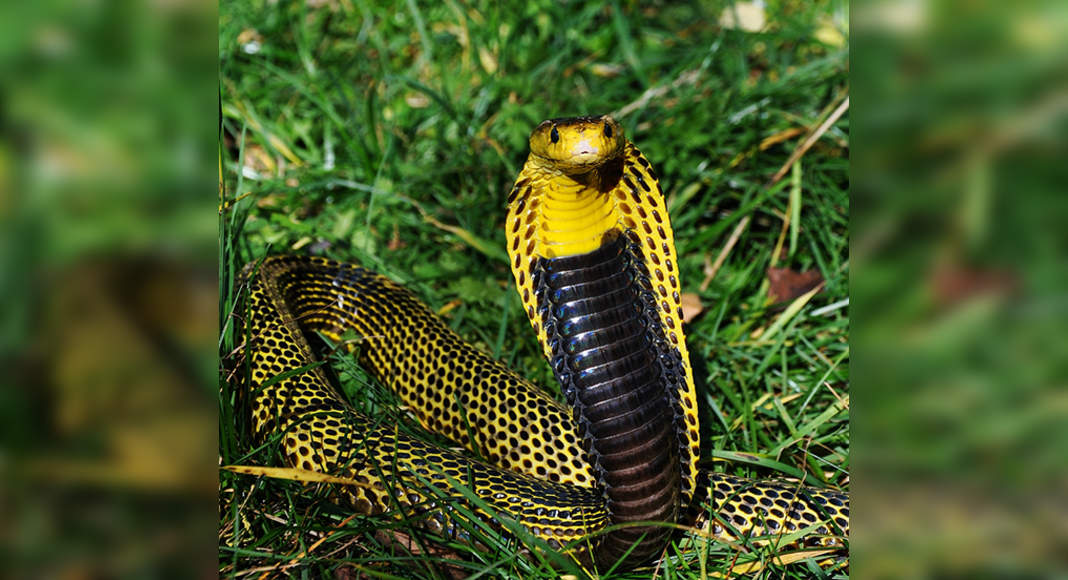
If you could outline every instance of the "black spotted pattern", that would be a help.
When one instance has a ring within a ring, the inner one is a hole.
[[[439,318],[404,288],[357,265],[304,256],[275,256],[245,270],[248,283],[246,327],[250,410],[257,435],[262,441],[277,441],[289,466],[345,477],[351,484],[339,487],[338,498],[364,514],[389,513],[404,517],[444,536],[466,540],[455,506],[461,503],[504,532],[498,520],[471,505],[456,485],[467,487],[498,514],[517,522],[557,549],[573,544],[573,555],[589,564],[585,547],[598,542],[577,542],[604,529],[611,521],[603,491],[589,486],[597,484],[580,436],[581,428],[563,408],[498,362],[461,341]],[[701,525],[722,541],[745,537],[769,543],[798,528],[815,530],[791,545],[838,545],[848,532],[849,508],[847,495],[780,482],[749,480],[702,471],[697,501],[686,509],[687,517],[711,514]],[[398,392],[425,428],[440,433],[479,451],[493,465],[411,438],[352,409],[335,390],[318,364],[304,334],[316,331],[335,337],[352,330],[363,336],[360,362]],[[619,328],[598,340],[582,333],[598,325],[591,309],[567,299],[575,284],[560,285],[560,319],[574,321],[575,330],[560,344],[577,372],[596,370],[590,350],[598,343],[617,362],[622,352]],[[649,293],[640,273],[623,275],[631,291],[643,298]],[[605,254],[605,265],[630,251],[622,241]],[[619,262],[586,280],[595,282],[618,275]],[[611,398],[595,397],[584,405],[612,407]],[[639,305],[630,319],[651,328]],[[642,340],[660,341],[654,327]],[[598,461],[607,466],[610,453],[598,452]],[[654,361],[661,373],[671,365]],[[559,273],[576,269],[557,267]]]

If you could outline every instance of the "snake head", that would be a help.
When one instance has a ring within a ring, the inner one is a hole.
[[[565,118],[547,120],[538,125],[532,133],[529,141],[531,154],[547,161],[549,165],[565,173],[573,174],[586,172],[620,156],[626,142],[623,130],[617,121],[607,115],[603,116]]]

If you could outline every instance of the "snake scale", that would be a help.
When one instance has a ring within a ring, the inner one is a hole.
[[[609,116],[545,120],[530,135],[530,154],[508,198],[507,237],[511,266],[522,303],[567,401],[566,407],[501,363],[468,344],[407,289],[358,265],[309,256],[276,255],[248,268],[247,354],[253,430],[260,439],[276,438],[289,465],[347,478],[351,484],[337,487],[340,500],[362,513],[401,514],[444,536],[466,539],[464,519],[471,514],[506,532],[505,520],[596,567],[644,565],[663,552],[675,529],[655,522],[692,524],[695,513],[712,513],[705,530],[715,539],[729,541],[744,537],[771,541],[792,533],[791,545],[839,546],[849,528],[847,495],[774,480],[751,480],[700,470],[698,416],[693,376],[683,334],[678,265],[664,197],[651,165]],[[481,461],[406,435],[353,409],[336,391],[315,358],[307,337],[317,332],[335,341],[356,333],[361,364],[396,393],[422,426],[479,454]]]

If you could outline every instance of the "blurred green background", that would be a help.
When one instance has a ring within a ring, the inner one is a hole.
[[[217,317],[216,230],[217,135],[216,16],[213,3],[53,2],[7,3],[0,10],[0,295],[4,299],[0,324],[0,361],[4,370],[0,395],[0,471],[0,535],[4,542],[3,568],[5,577],[100,577],[209,576],[214,572],[215,413]]]
[[[854,418],[854,572],[865,577],[1064,575],[1068,550],[1068,462],[1068,333],[1068,235],[1064,226],[1068,212],[1068,5],[1062,2],[872,2],[854,6],[851,78],[855,107],[852,156],[853,372],[856,406]]]
[[[328,4],[361,18],[349,42],[375,45],[379,62],[394,50],[429,43],[444,33],[411,17],[412,1],[399,6],[393,18],[368,19],[375,6],[339,3],[224,5],[217,30],[215,5],[192,3],[7,3],[0,11],[0,294],[5,298],[0,332],[4,364],[2,532],[11,576],[122,576],[218,574],[215,440],[217,141],[229,152],[256,129],[233,124],[218,138],[219,94],[235,94],[219,76],[219,62],[254,58],[248,51],[271,51],[283,17],[294,23],[285,43],[296,48],[296,68],[328,75],[342,93],[368,86],[348,73],[354,53],[319,67],[314,19],[300,18]],[[856,398],[851,447],[855,573],[862,577],[1003,576],[1055,577],[1068,571],[1065,368],[1068,352],[1062,328],[1066,310],[1065,159],[1068,15],[1063,2],[883,2],[858,2],[850,7],[851,349],[850,389]],[[488,45],[506,56],[513,15],[534,35],[599,55],[571,69],[544,49],[525,63],[543,76],[497,81],[521,96],[537,90],[544,101],[562,103],[543,81],[563,77],[590,108],[617,110],[589,86],[624,75],[633,98],[674,78],[676,53],[650,64],[640,47],[686,42],[693,26],[721,27],[722,4],[638,6],[622,2],[611,6],[628,15],[590,32],[581,23],[553,21],[556,5],[495,11],[483,20],[500,35]],[[455,121],[489,118],[473,86],[455,117],[411,116],[433,100],[416,76],[390,81],[393,114],[423,131],[408,145],[402,135],[357,144],[342,138],[351,115],[331,122],[330,139],[304,145],[318,152],[313,169],[340,155],[377,174],[371,151],[393,141],[394,151],[482,126]],[[785,63],[763,36],[724,32],[711,60],[700,80],[715,87],[713,114],[685,99],[676,104],[707,128],[734,121],[737,133],[768,120],[739,108],[737,117],[713,116],[742,91],[760,103],[757,88],[735,85],[754,57],[769,71]],[[716,161],[651,152],[676,150],[669,133],[641,123],[664,118],[638,108],[626,125],[660,170],[707,184],[747,178],[723,158],[746,152],[723,148]],[[544,116],[512,110],[492,135],[500,146],[476,149],[499,173],[463,175],[471,190],[498,194],[520,162],[526,125]],[[811,15],[828,7],[790,11],[788,3],[766,2],[763,12],[776,31],[794,31],[799,47],[834,42]],[[260,122],[298,133],[318,119],[276,113]],[[453,211],[447,223],[488,238],[495,234]],[[473,49],[456,66],[493,68],[494,61]],[[497,59],[492,77],[514,69],[522,54]],[[391,228],[375,240],[351,239],[354,253],[392,238]],[[649,27],[641,18],[650,9],[675,23]],[[800,91],[799,107],[817,108],[821,95]],[[269,141],[263,141],[268,158],[292,162]],[[470,246],[445,230],[436,241]],[[401,261],[388,273],[418,277]],[[435,191],[431,156],[424,189]],[[282,94],[274,106],[283,110],[295,97]],[[605,45],[623,56],[606,64]],[[255,226],[264,243],[270,230]]]

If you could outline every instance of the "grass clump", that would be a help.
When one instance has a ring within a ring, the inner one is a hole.
[[[527,154],[526,138],[543,118],[613,112],[660,174],[675,231],[683,289],[699,301],[702,311],[686,328],[704,413],[704,460],[731,460],[713,468],[754,477],[804,476],[809,485],[848,485],[848,273],[848,124],[844,115],[830,123],[795,162],[790,155],[846,100],[847,88],[846,3],[775,2],[766,8],[766,23],[759,33],[719,24],[728,6],[718,4],[643,6],[620,3],[405,3],[393,6],[338,2],[276,3],[241,0],[220,7],[223,186],[220,252],[224,357],[240,351],[234,320],[242,292],[234,277],[243,264],[270,253],[314,251],[336,259],[355,260],[409,286],[466,338],[552,391],[557,389],[513,290],[504,250],[505,198]],[[323,493],[290,484],[222,473],[220,484],[220,573],[232,577],[263,569],[315,575],[429,576],[468,575],[555,577],[548,557],[518,554],[518,547],[487,537],[488,553],[457,546],[412,557],[374,532],[397,528],[423,539],[393,520],[350,517]],[[272,465],[271,451],[252,446],[233,388],[225,383],[221,390],[220,461]],[[768,267],[818,272],[824,290],[795,307],[769,299]],[[671,578],[729,571],[738,550],[714,546],[667,559],[660,571]],[[389,398],[350,361],[334,364],[357,407],[397,411]],[[776,572],[805,578],[817,571],[805,566],[772,567]],[[240,375],[240,356],[228,357],[229,371]]]

